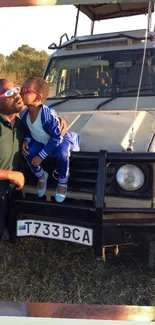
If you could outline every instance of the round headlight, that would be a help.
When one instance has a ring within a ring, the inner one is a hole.
[[[127,191],[134,191],[142,187],[145,179],[144,174],[141,169],[136,166],[132,165],[123,165],[125,166],[121,166],[117,172],[116,177],[117,182],[121,188]]]

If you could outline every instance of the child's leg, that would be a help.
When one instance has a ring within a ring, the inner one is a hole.
[[[38,179],[38,184],[37,186],[38,190],[42,190],[45,186],[46,178],[45,176],[47,176],[42,167],[40,166],[33,166],[31,163],[32,159],[36,156],[37,156],[39,152],[43,149],[44,146],[45,145],[36,141],[32,141],[32,142],[28,144],[28,150],[29,154],[25,156],[24,156],[26,160],[32,171]]]
[[[58,183],[57,193],[63,196],[65,200],[67,190],[67,186],[69,171],[69,164],[70,148],[70,144],[69,142],[64,140],[59,146],[55,149],[54,156],[56,159],[56,164],[59,177],[59,185]]]
[[[44,145],[41,143],[34,141],[33,141],[28,144],[28,150],[29,154],[25,156],[24,156],[33,173],[34,173],[37,178],[39,178],[43,176],[44,174],[43,168],[40,166],[33,166],[31,163],[32,159],[43,149]]]
[[[78,134],[74,132],[67,132],[67,135],[65,135],[62,143],[55,149],[54,156],[56,159],[57,166],[57,170],[59,175],[59,183],[64,184],[66,184],[68,180],[69,168],[69,162],[70,152],[73,151],[80,151],[80,138]]]

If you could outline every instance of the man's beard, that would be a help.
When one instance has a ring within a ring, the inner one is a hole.
[[[22,106],[17,108],[16,107],[12,108],[13,107],[6,107],[0,108],[0,112],[1,114],[9,116],[15,114],[20,113],[22,111],[23,107]]]

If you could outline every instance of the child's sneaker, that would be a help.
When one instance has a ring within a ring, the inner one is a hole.
[[[65,200],[67,193],[67,184],[58,184],[56,191],[55,198],[56,201],[60,203],[61,203]],[[64,194],[60,194],[58,191],[58,187],[61,186],[65,188],[66,188],[66,190]]]
[[[43,188],[41,190],[38,185],[40,184],[37,185],[37,194],[39,197],[43,197],[45,194],[47,190],[47,182],[49,175],[45,170],[44,173],[44,179],[39,180],[38,178],[38,184],[39,182],[43,183],[44,181],[45,184]]]

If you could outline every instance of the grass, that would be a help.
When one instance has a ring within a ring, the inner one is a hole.
[[[151,306],[155,305],[155,272],[147,269],[144,263],[143,251],[138,248],[123,250],[118,257],[111,256],[106,264],[102,261],[94,261],[93,249],[57,241],[52,241],[30,238],[32,239],[22,239],[17,243],[13,245],[7,242],[0,242],[0,294],[1,300],[14,301],[47,302],[86,303],[95,304],[146,305]]]

